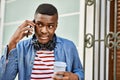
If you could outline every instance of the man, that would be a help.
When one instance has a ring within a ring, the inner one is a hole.
[[[22,23],[18,28],[11,38],[8,45],[6,47],[4,53],[6,54],[1,58],[0,63],[0,80],[14,80],[18,72],[18,76],[19,80],[83,80],[84,78],[84,74],[80,60],[78,54],[77,50],[73,42],[70,41],[66,39],[61,38],[57,36],[56,37],[55,30],[57,29],[58,19],[58,14],[57,10],[53,5],[49,4],[40,4],[36,10],[33,21],[27,20]],[[54,63],[55,61],[59,61],[64,62],[67,64],[66,71],[62,71],[54,73]],[[24,37],[32,34],[33,32],[33,28],[35,31],[35,33],[32,38],[31,38],[24,40],[20,40]],[[62,75],[62,77],[56,76],[58,75]]]

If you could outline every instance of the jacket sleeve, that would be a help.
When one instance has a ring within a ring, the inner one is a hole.
[[[70,52],[72,52],[73,56],[73,63],[72,68],[72,72],[78,75],[79,79],[80,80],[84,80],[84,73],[82,65],[79,57],[78,52],[75,45],[74,46],[74,42],[72,48]]]
[[[1,57],[0,62],[0,80],[14,80],[17,74],[18,70],[18,66],[17,53],[17,49],[15,48],[10,51],[10,52],[8,56],[7,53],[8,48],[6,45],[4,52],[3,51],[4,55]]]

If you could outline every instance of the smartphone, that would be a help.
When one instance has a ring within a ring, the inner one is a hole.
[[[29,35],[30,31],[28,29],[26,36],[27,38]],[[32,28],[32,26],[30,26],[28,27]],[[35,20],[32,21],[35,23]],[[34,29],[33,32],[34,34]]]

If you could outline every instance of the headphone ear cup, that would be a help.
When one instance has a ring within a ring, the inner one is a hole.
[[[50,51],[54,49],[53,45],[53,41],[50,41],[46,46],[46,48],[50,50]]]
[[[53,40],[51,41],[47,44],[47,49],[51,50],[50,51],[54,50],[55,46],[56,45],[54,41]]]
[[[39,50],[40,49],[40,45],[39,45],[38,41],[34,41],[33,43],[34,47],[35,50]]]

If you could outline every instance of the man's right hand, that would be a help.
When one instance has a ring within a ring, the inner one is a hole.
[[[26,20],[23,22],[24,23],[20,25],[12,36],[9,42],[8,47],[8,53],[9,53],[11,49],[15,48],[17,43],[24,37],[27,35],[31,35],[33,31],[33,29],[35,25],[36,24],[32,21]],[[33,27],[31,28],[27,26],[29,26]],[[29,32],[29,33],[26,32],[30,31]]]

